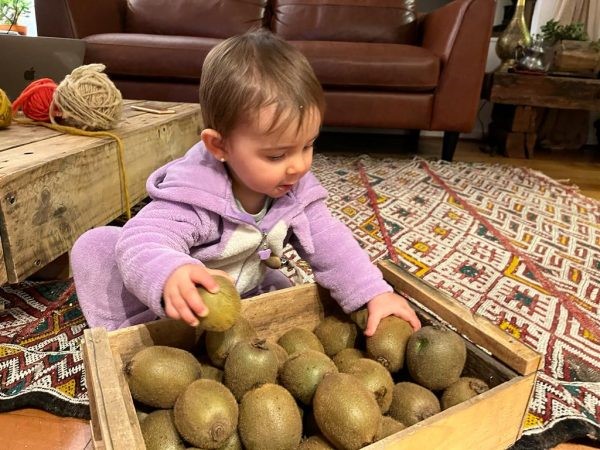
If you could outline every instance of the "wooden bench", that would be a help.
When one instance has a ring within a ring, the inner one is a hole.
[[[14,124],[0,131],[0,241],[0,283],[21,281],[70,250],[75,240],[88,229],[106,224],[123,213],[125,203],[121,189],[117,145],[114,139],[106,137],[90,137],[65,134],[43,127]],[[151,172],[169,161],[182,155],[199,140],[201,128],[200,108],[197,104],[167,103],[160,105],[173,110],[174,114],[158,114],[134,110],[132,105],[143,106],[141,101],[126,101],[122,120],[117,128],[111,131],[120,137],[124,145],[124,160],[131,205],[146,196],[145,183]]]

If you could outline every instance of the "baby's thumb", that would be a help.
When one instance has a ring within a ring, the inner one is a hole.
[[[369,314],[368,316],[367,323],[364,333],[367,337],[369,337],[373,335],[376,331],[381,319],[379,316],[373,314]]]
[[[197,268],[190,273],[193,282],[200,285],[213,294],[219,291],[219,285],[216,281],[212,275],[205,270],[201,268]]]

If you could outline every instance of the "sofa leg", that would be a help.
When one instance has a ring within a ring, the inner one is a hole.
[[[451,162],[452,161],[459,138],[459,132],[450,132],[446,131],[448,132],[444,132],[443,140],[442,155],[441,159],[447,161]]]
[[[409,130],[408,133],[408,143],[409,149],[411,153],[418,153],[419,149],[419,143],[421,130]]]

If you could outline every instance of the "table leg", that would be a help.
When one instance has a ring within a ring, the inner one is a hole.
[[[537,136],[537,126],[538,108],[529,106],[497,104],[493,106],[492,121],[490,125],[490,138],[493,146],[503,151],[506,156],[513,158],[533,158]]]

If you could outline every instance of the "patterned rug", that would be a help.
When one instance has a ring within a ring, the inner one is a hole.
[[[78,305],[73,282],[69,281],[41,283],[28,282],[0,288],[0,304],[4,309],[0,314],[0,411],[7,411],[27,407],[39,408],[55,414],[72,417],[89,418],[89,408],[80,343],[87,325]]]
[[[600,415],[600,343],[599,303],[600,296],[600,204],[582,196],[573,188],[561,185],[542,175],[526,169],[478,164],[433,162],[315,155],[314,172],[330,193],[329,205],[335,215],[350,227],[360,244],[374,261],[390,255],[360,175],[358,163],[362,163],[370,184],[377,194],[377,203],[393,250],[403,266],[420,278],[455,297],[473,312],[484,316],[511,335],[544,355],[543,363],[529,409],[523,438],[516,444],[515,449],[551,448],[561,442],[586,435],[597,438]],[[0,411],[31,404],[59,414],[85,417],[87,401],[79,346],[82,330],[85,326],[69,283],[8,285],[0,290],[0,300],[7,308],[0,318]]]

